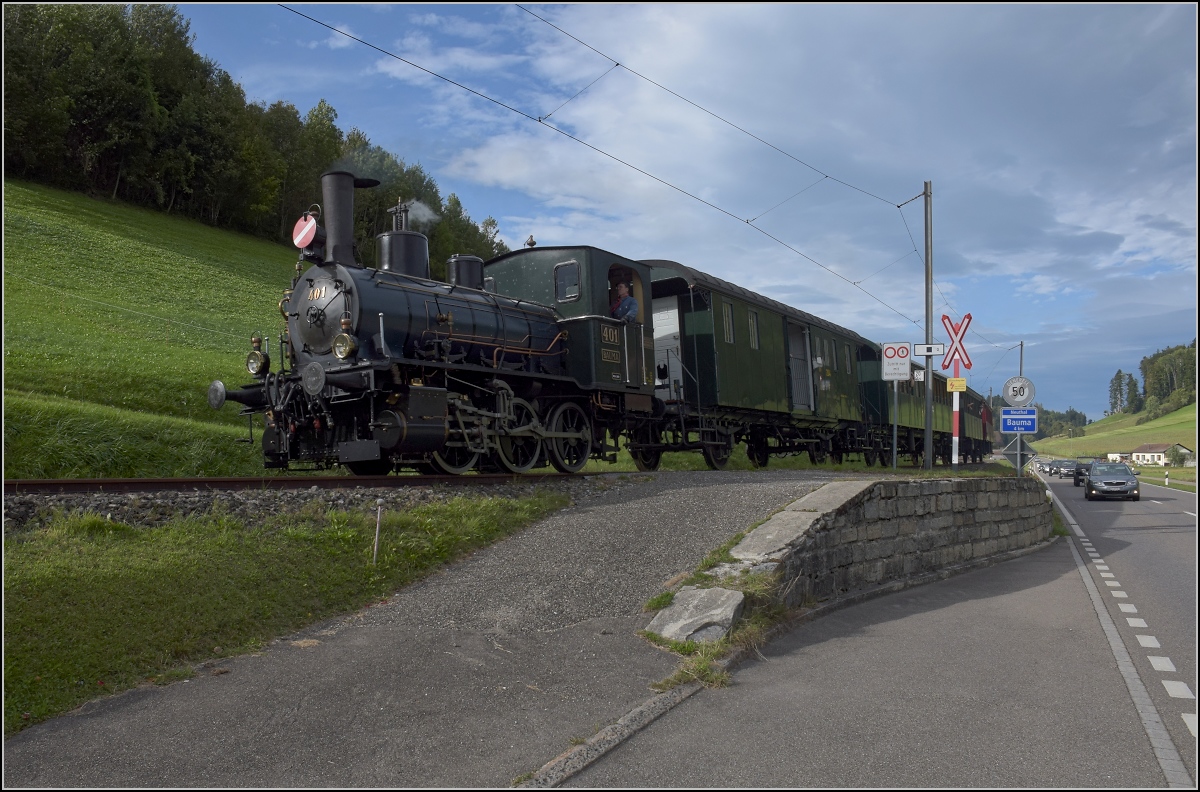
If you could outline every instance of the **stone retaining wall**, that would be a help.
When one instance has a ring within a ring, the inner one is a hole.
[[[911,481],[852,481],[831,483],[793,503],[751,532],[731,552],[741,562],[721,571],[726,574],[746,568],[780,569],[788,606],[828,599],[843,593],[941,569],[1025,547],[1048,539],[1052,529],[1052,509],[1043,484],[1033,479],[1016,477]]]

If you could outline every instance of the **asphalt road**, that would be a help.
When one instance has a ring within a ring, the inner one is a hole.
[[[1191,713],[1194,730],[1195,699],[1173,698],[1161,682],[1166,679],[1195,687],[1195,497],[1187,504],[1165,491],[1144,495],[1142,502],[1090,504],[1071,538],[1012,561],[844,609],[796,630],[763,650],[763,659],[738,670],[732,687],[697,694],[569,781],[579,787],[1195,787],[1196,739],[1182,715]],[[1119,578],[1152,630],[1133,627],[1106,581]],[[1148,657],[1177,657],[1175,674],[1156,671]],[[1163,649],[1143,649],[1136,636],[1156,631]],[[1084,501],[1070,481],[1050,486],[1061,495]],[[1144,702],[1149,698],[1162,719],[1156,730]],[[1116,650],[1100,612],[1128,651]],[[1118,578],[1101,577],[1100,565],[1119,570]],[[1142,692],[1129,680],[1130,657]]]
[[[1197,499],[1195,494],[1142,483],[1140,501],[1100,500],[1087,502],[1082,487],[1074,487],[1071,479],[1050,479],[1049,486],[1077,524],[1075,534],[1090,543],[1089,568],[1098,589],[1125,593],[1125,597],[1104,596],[1106,607],[1163,722],[1195,779],[1197,771],[1196,724],[1197,658]]]

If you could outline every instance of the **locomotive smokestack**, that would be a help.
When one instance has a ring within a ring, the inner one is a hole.
[[[344,171],[331,171],[322,175],[322,189],[324,204],[324,217],[326,233],[325,264],[335,263],[346,265],[358,264],[353,255],[354,225],[353,213],[354,205],[353,189],[377,186],[379,182],[374,179],[357,178],[351,173]]]

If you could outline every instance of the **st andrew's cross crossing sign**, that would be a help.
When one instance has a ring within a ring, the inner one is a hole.
[[[968,369],[972,369],[972,363],[962,343],[972,318],[971,313],[966,313],[961,322],[956,324],[952,322],[949,316],[943,314],[942,321],[951,339],[951,344],[941,364],[941,369],[948,369],[952,362],[959,361]]]

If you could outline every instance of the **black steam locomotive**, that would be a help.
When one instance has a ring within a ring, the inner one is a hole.
[[[427,238],[408,228],[405,206],[396,206],[393,229],[376,237],[378,269],[359,265],[353,242],[353,191],[379,184],[338,170],[322,176],[324,214],[307,212],[296,225],[297,273],[278,306],[287,326],[280,338],[281,367],[276,372],[262,338],[255,336],[245,365],[256,381],[233,391],[217,380],[209,388],[209,405],[218,410],[228,398],[243,405],[243,414],[263,413],[262,447],[267,468],[347,466],[353,473],[377,476],[403,467],[457,475],[474,469],[522,473],[548,463],[561,472],[578,472],[592,457],[612,461],[623,443],[641,470],[655,470],[664,451],[700,451],[713,469],[723,468],[737,442],[745,442],[751,463],[764,467],[772,455],[807,453],[815,463],[859,453],[870,464],[890,459],[894,417],[898,425],[897,452],[917,463],[923,450],[924,382],[910,382],[890,393],[881,379],[880,347],[857,333],[672,261],[634,261],[593,247],[527,247],[484,262],[473,255],[450,258],[447,283],[431,280]],[[980,461],[990,450],[988,409],[979,393],[966,392],[960,451],[964,461]],[[943,463],[951,462],[950,408],[943,377],[932,375],[935,397],[934,450]],[[637,314],[619,322],[608,312],[617,283],[626,283],[638,304]]]

